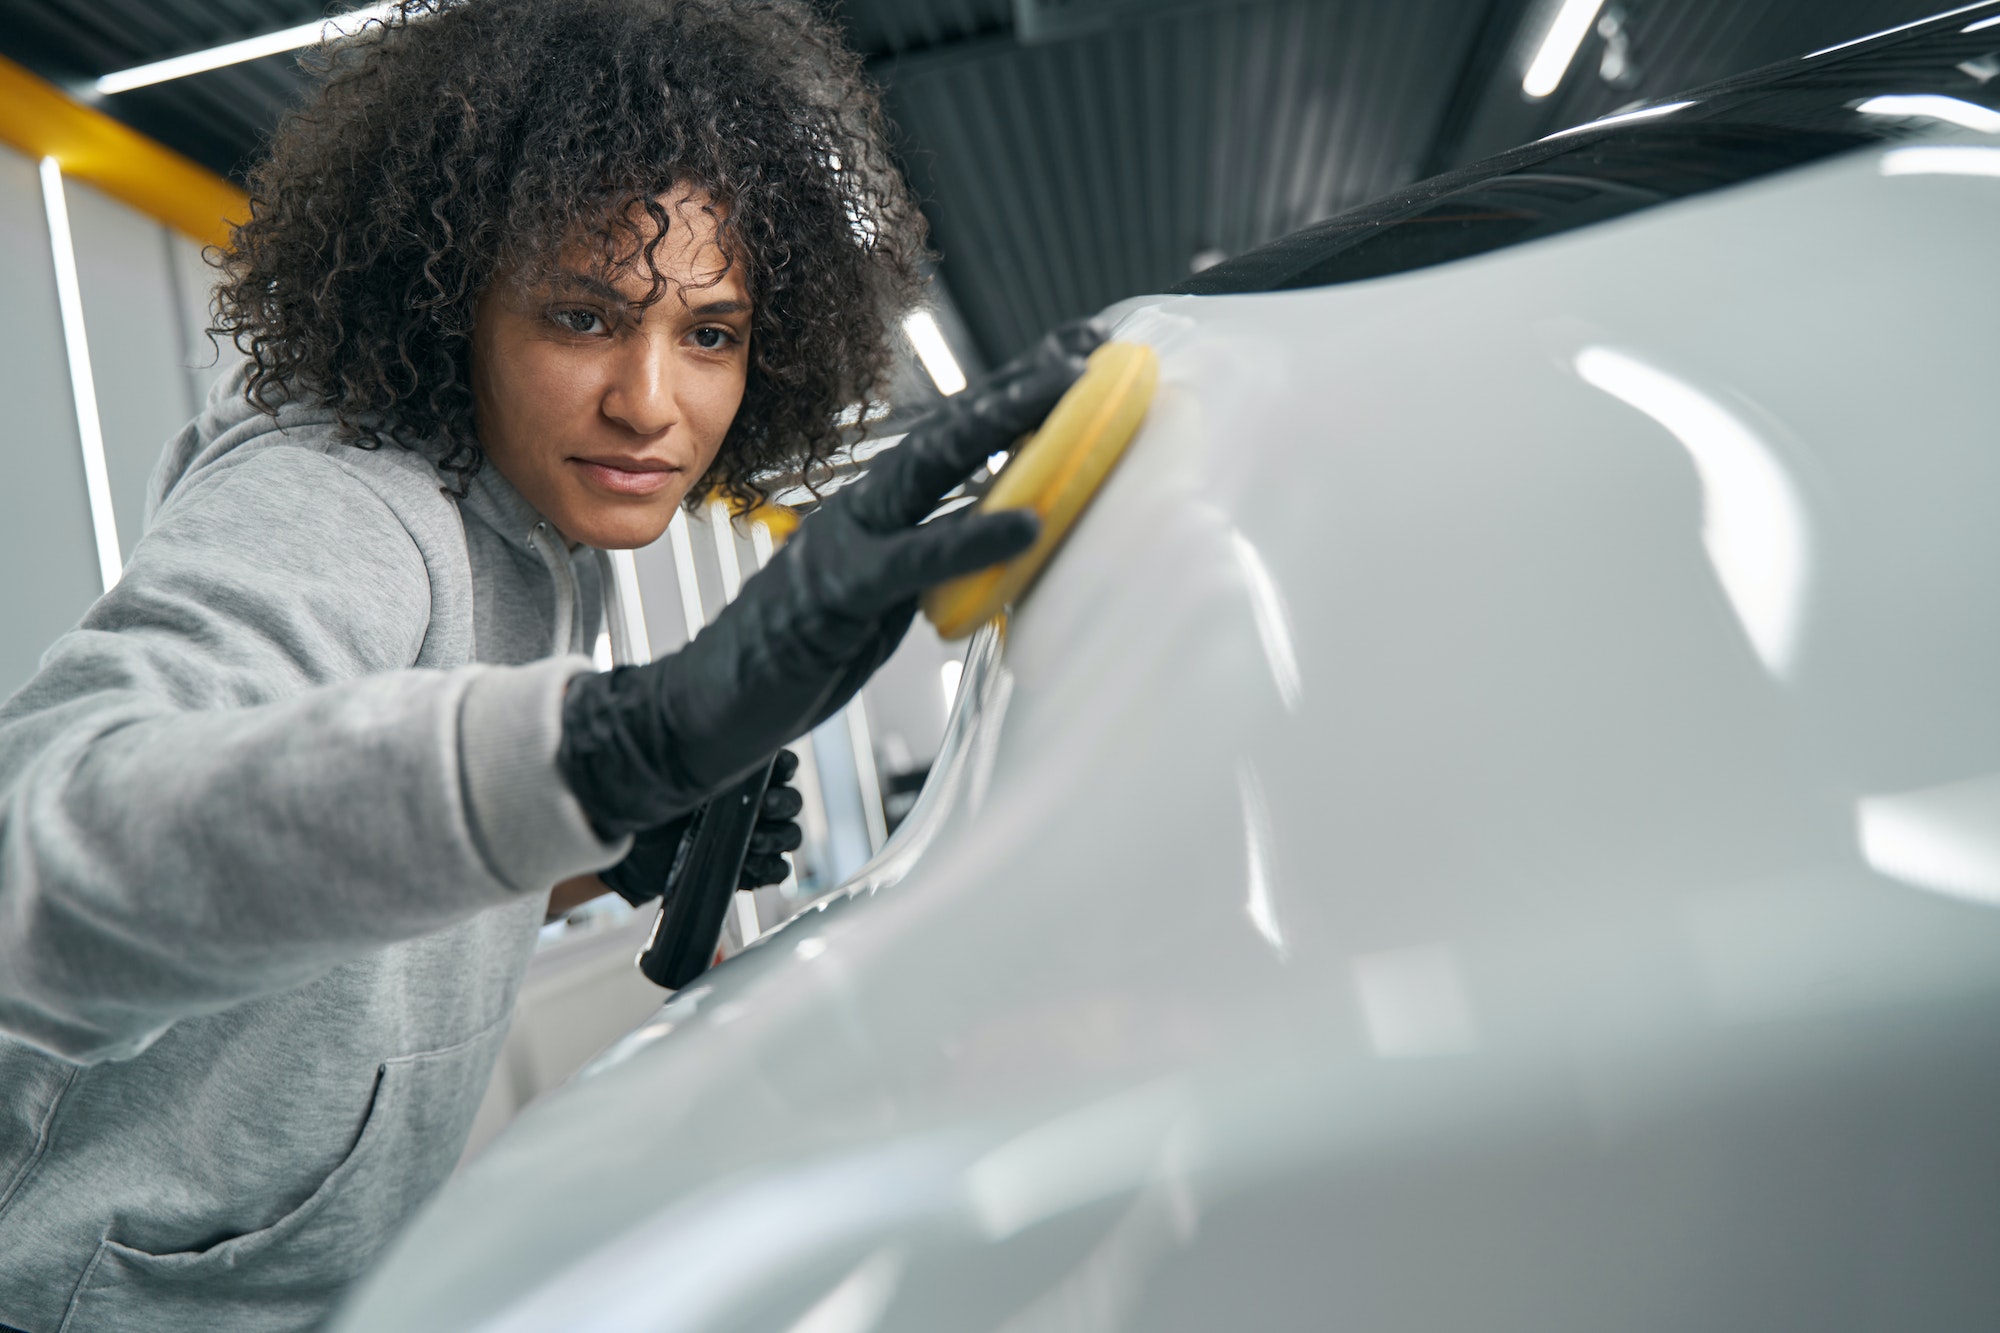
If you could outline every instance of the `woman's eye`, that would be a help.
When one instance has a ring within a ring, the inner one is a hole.
[[[584,309],[565,309],[554,312],[553,317],[556,323],[568,331],[579,334],[588,334],[602,331],[605,327],[603,319],[597,312]]]
[[[734,337],[728,330],[711,326],[697,329],[691,335],[696,345],[704,350],[723,350]]]

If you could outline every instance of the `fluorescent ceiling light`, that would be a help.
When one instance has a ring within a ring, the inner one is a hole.
[[[1970,33],[1980,31],[2000,25],[2000,14],[1970,23],[1961,30],[1962,33]]]
[[[1666,115],[1695,104],[1693,101],[1677,101],[1615,114],[1565,129],[1543,137],[1539,142],[1598,129],[1622,123],[1650,119]]]
[[[2000,177],[2000,148],[1971,145],[1925,145],[1899,147],[1885,152],[1879,164],[1884,176],[1920,175],[1952,175]]]
[[[2000,112],[1962,99],[1943,95],[1915,94],[1878,96],[1859,103],[1857,110],[1864,114],[1899,117],[1923,117],[1943,121],[1986,134],[2000,134]]]
[[[940,392],[948,397],[966,388],[967,379],[949,347],[933,314],[929,311],[920,309],[905,316],[904,329],[921,362]]]
[[[1552,94],[1560,84],[1605,0],[1566,0],[1551,24],[1523,79],[1523,91],[1529,98],[1540,99]]]
[[[1993,0],[1978,0],[1978,2],[1901,24],[1870,34],[1845,41],[1809,53],[1801,59],[1809,60],[1885,36],[1915,28],[1934,21],[1988,7]]]
[[[122,562],[85,327],[79,281],[60,166],[52,156],[40,160],[40,177],[56,277],[60,316],[84,467],[87,495],[103,590],[108,592],[121,576]]]
[[[308,23],[108,74],[96,80],[95,89],[100,95],[110,95],[312,45],[354,35],[369,21],[385,20],[399,9],[395,0],[387,1],[322,20]]]

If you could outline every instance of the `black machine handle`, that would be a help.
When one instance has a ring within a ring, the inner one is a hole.
[[[670,989],[680,989],[707,969],[714,956],[727,912],[734,895],[775,761],[775,756],[737,785],[702,806],[675,862],[651,935],[637,960],[640,972],[655,984]]]

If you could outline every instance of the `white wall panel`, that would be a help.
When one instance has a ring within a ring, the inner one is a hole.
[[[212,344],[207,333],[213,287],[220,274],[202,259],[202,245],[168,229],[165,234],[170,257],[170,268],[182,321],[180,362],[188,381],[191,411],[197,411],[205,401],[211,385],[242,357],[229,343]]]
[[[65,183],[114,510],[121,550],[129,554],[141,533],[146,485],[163,446],[193,415],[191,384],[184,368],[184,318],[164,227],[154,220],[73,179]]]
[[[92,530],[47,229],[35,162],[0,148],[0,400],[5,406],[0,442],[0,698],[10,694],[30,676],[45,649],[77,620],[100,590]]]

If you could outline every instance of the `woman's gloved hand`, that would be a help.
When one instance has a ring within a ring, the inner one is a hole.
[[[802,794],[791,784],[799,765],[798,755],[789,750],[780,750],[763,800],[736,888],[750,890],[783,882],[790,872],[782,853],[798,850],[803,840],[798,818],[803,806]],[[604,884],[636,907],[663,895],[694,816],[690,813],[635,834],[633,846],[622,862],[599,875]]]
[[[832,496],[685,649],[652,663],[574,679],[565,698],[558,767],[599,832],[610,838],[655,827],[690,810],[843,706],[901,642],[923,589],[1011,558],[1032,546],[1040,524],[1025,511],[981,514],[969,509],[923,524],[941,497],[1042,420],[1079,374],[1104,335],[1090,324],[1073,324],[1057,331],[979,387],[950,398],[857,481]]]

